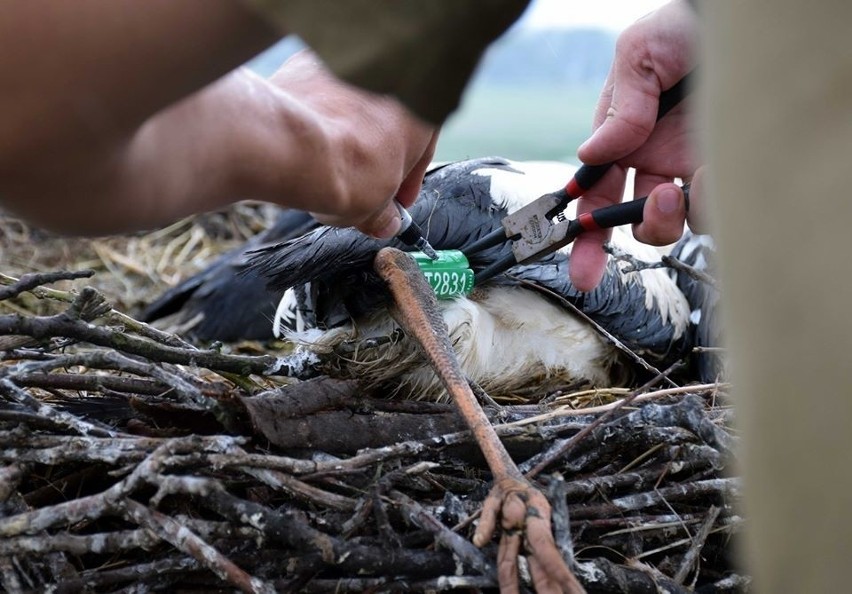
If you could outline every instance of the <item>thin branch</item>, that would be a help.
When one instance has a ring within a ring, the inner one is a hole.
[[[707,539],[714,527],[716,520],[721,512],[721,508],[716,506],[711,506],[708,511],[706,519],[698,533],[693,540],[692,545],[682,559],[680,567],[674,577],[676,583],[683,584],[687,576],[697,561]]]
[[[26,406],[38,415],[50,420],[58,425],[65,427],[83,435],[104,436],[115,436],[119,433],[83,420],[69,413],[57,410],[44,404],[6,378],[0,377],[0,392],[14,401]]]
[[[431,533],[439,544],[449,549],[464,563],[484,575],[496,579],[495,567],[483,554],[483,553],[468,540],[460,536],[442,524],[421,505],[400,491],[394,490],[389,494],[400,505],[412,522]]]
[[[678,259],[668,255],[664,255],[660,258],[662,262],[673,269],[683,273],[687,275],[694,280],[704,283],[718,290],[717,280],[705,272],[685,263]]]
[[[286,375],[290,373],[287,359],[268,355],[256,356],[232,355],[224,354],[214,350],[200,350],[159,344],[149,339],[136,337],[120,330],[96,326],[70,317],[63,313],[53,316],[28,318],[11,315],[0,316],[0,334],[24,335],[39,339],[61,336],[72,338],[95,345],[106,347],[160,362],[203,367],[245,375],[253,374],[266,375]]]
[[[621,269],[622,273],[630,273],[663,268],[669,268],[685,274],[694,280],[704,283],[714,288],[718,288],[717,282],[711,275],[669,255],[662,255],[660,261],[649,262],[639,259],[610,242],[606,242],[603,247],[604,251],[618,261],[628,264]]]
[[[192,557],[227,582],[232,584],[248,594],[275,594],[276,590],[270,583],[251,576],[198,536],[171,518],[130,499],[125,499],[118,504],[119,509],[123,509],[127,518],[151,531],[161,539],[168,542],[174,547]]]
[[[551,448],[544,455],[540,457],[540,461],[527,472],[527,476],[531,478],[537,475],[554,461],[564,455],[574,447],[582,440],[599,426],[603,424],[619,410],[632,402],[652,385],[661,377],[666,377],[668,370],[665,372],[658,372],[656,377],[638,388],[619,401],[589,425],[568,440]]]
[[[11,282],[5,286],[0,288],[0,301],[6,300],[16,296],[23,292],[29,291],[39,286],[65,280],[74,280],[84,278],[90,278],[95,274],[94,270],[83,270],[79,271],[62,271],[43,273],[36,273],[26,274],[22,276],[18,280],[3,276]]]

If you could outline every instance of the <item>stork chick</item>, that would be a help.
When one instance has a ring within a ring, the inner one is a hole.
[[[688,346],[689,306],[674,280],[662,269],[623,274],[617,261],[610,261],[599,288],[585,294],[569,283],[570,245],[535,263],[514,267],[508,275],[493,279],[466,296],[438,303],[464,372],[496,398],[507,399],[572,387],[607,387],[629,383],[635,363],[573,310],[574,306],[638,355],[657,365],[677,358]],[[320,227],[296,239],[263,248],[253,258],[253,273],[268,277],[271,289],[285,292],[274,321],[276,331],[313,352],[330,353],[343,344],[392,336],[397,323],[387,315],[387,296],[371,266],[374,255],[389,242],[370,238],[352,229]],[[428,172],[419,199],[409,211],[436,249],[463,249],[499,226],[503,216],[569,180],[576,168],[564,163],[520,163],[498,158],[482,158],[443,165]],[[356,378],[368,388],[382,386],[417,398],[446,399],[445,389],[423,362],[417,346],[405,339],[374,349],[360,349],[327,371],[336,377]],[[641,260],[660,260],[658,251],[634,240],[629,230],[615,229],[612,242]],[[474,255],[470,263],[474,269],[482,268],[511,248],[505,244]]]

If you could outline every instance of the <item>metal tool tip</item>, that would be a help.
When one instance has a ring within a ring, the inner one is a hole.
[[[422,252],[428,257],[432,260],[435,261],[439,259],[439,256],[436,250],[424,239],[423,245],[419,246]]]

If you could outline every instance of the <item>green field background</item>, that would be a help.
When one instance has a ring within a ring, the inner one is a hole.
[[[597,88],[568,89],[564,87],[512,88],[475,86],[466,93],[461,109],[452,116],[443,129],[437,148],[436,160],[452,160],[493,155],[519,160],[558,160],[576,162],[576,149],[588,136],[591,130],[594,108],[599,92]]]

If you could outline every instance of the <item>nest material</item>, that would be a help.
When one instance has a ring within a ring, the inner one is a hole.
[[[473,591],[495,587],[495,543],[479,551],[470,542],[472,525],[490,484],[487,469],[451,405],[386,399],[382,393],[363,394],[357,383],[312,376],[329,361],[303,363],[252,345],[206,351],[123,315],[263,225],[263,208],[245,204],[224,215],[208,215],[153,234],[88,242],[42,237],[10,220],[0,240],[5,273],[19,278],[24,272],[96,267],[102,270],[84,282],[98,287],[85,290],[78,274],[36,274],[0,289],[0,584],[8,592],[153,592],[157,591],[252,592]],[[734,445],[724,384],[658,388],[651,382],[638,391],[545,394],[540,404],[487,410],[521,469],[545,485],[553,507],[557,542],[589,592],[740,592],[751,582],[731,561],[732,539],[744,522],[738,515],[739,479],[726,472]],[[614,406],[625,397],[637,397],[629,406]],[[44,288],[45,283],[73,292]]]

